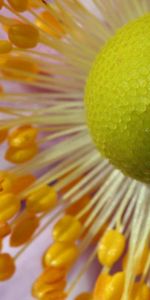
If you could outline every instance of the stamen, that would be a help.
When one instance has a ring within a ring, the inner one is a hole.
[[[53,238],[55,241],[64,242],[72,242],[76,241],[79,237],[81,233],[82,226],[81,224],[76,218],[69,215],[66,215],[56,223],[53,229],[52,234]]]
[[[78,249],[76,245],[74,244],[64,243],[58,242],[54,242],[48,249],[44,255],[43,260],[44,266],[48,267],[51,266],[58,267],[62,267],[66,269],[70,268],[77,258],[78,254]]]
[[[0,113],[2,117],[0,123],[0,143],[4,143],[4,159],[14,164],[9,171],[0,171],[0,246],[2,250],[0,257],[0,281],[11,278],[15,271],[15,262],[36,239],[53,223],[52,235],[53,241],[43,255],[43,271],[32,286],[32,296],[42,300],[64,300],[72,296],[72,291],[78,284],[81,278],[88,270],[92,262],[98,258],[100,265],[100,273],[93,292],[84,292],[78,295],[74,300],[129,300],[150,300],[149,277],[150,256],[149,251],[149,217],[150,213],[149,196],[149,187],[126,177],[110,165],[97,151],[94,147],[86,129],[85,121],[84,106],[82,102],[85,81],[95,55],[116,29],[131,19],[149,10],[148,0],[141,2],[137,0],[128,1],[108,0],[106,4],[104,1],[92,0],[93,7],[98,10],[94,13],[78,0],[57,0],[53,2],[37,0],[12,0],[4,1],[0,0],[0,9],[4,6],[0,20],[4,33],[9,39],[0,40],[0,58],[1,76],[4,87],[0,87]],[[88,249],[92,245],[92,252],[67,287],[66,279],[77,261]],[[13,257],[3,250],[2,238],[9,236],[10,247],[21,247]],[[23,89],[29,89],[24,92],[15,92],[16,85]],[[10,83],[14,86],[14,93],[6,90]],[[10,17],[6,16],[9,11]],[[118,269],[118,260],[120,264]]]
[[[9,53],[12,49],[12,45],[9,41],[5,40],[0,40],[0,54],[4,54]]]
[[[66,273],[65,269],[58,267],[50,267],[46,269],[43,272],[35,282],[33,285],[32,290],[32,294],[33,296],[41,299],[47,295],[49,300],[50,299],[52,299],[50,297],[54,296],[54,292],[56,297],[60,297],[61,298],[58,298],[63,300],[65,296],[65,293],[63,292],[66,285]]]
[[[126,243],[124,235],[123,235],[116,230],[110,230],[106,232],[106,233],[103,237],[99,245],[98,250],[98,257],[101,264],[108,267],[112,267],[112,266],[121,256],[125,248],[125,243]]]
[[[8,223],[3,221],[0,221],[0,240],[4,238],[5,237],[10,234],[11,230],[11,229]]]
[[[29,125],[25,125],[25,126],[20,127],[10,133],[8,137],[9,146],[13,147],[18,148],[26,147],[32,145],[33,141],[35,141],[37,137],[38,131],[38,129],[33,127]]]
[[[0,281],[6,280],[12,277],[15,271],[15,267],[13,259],[9,254],[5,253],[0,253]]]
[[[83,293],[79,295],[74,299],[76,300],[92,300],[92,294],[90,293],[85,293],[87,292]]]
[[[12,7],[14,9],[19,12],[23,12],[27,10],[28,6],[28,0],[20,0],[22,1],[18,0],[8,0],[8,2]]]
[[[32,212],[37,213],[47,211],[54,208],[57,202],[57,194],[54,188],[49,186],[46,186],[46,185],[42,187],[37,189],[33,192],[27,195],[26,200],[26,204],[27,210]]]
[[[14,194],[10,193],[4,193],[0,194],[0,221],[6,221],[10,219],[19,211],[20,207],[20,201]]]
[[[21,24],[21,23],[17,25],[14,25],[10,28],[8,32],[8,36],[10,40],[14,45],[18,47],[27,49],[30,48],[34,48],[38,43],[39,39],[39,35],[38,31],[34,26],[27,24]]]
[[[39,221],[37,217],[33,213],[25,212],[19,216],[15,222],[15,224],[11,227],[12,233],[11,231],[10,243],[11,247],[17,247],[22,245],[29,241],[35,231],[38,227],[39,225]]]

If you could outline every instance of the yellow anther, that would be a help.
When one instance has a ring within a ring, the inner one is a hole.
[[[12,190],[12,186],[13,184],[12,179],[8,172],[2,171],[0,171],[0,194],[6,192],[10,192]]]
[[[23,80],[27,79],[28,80],[33,80],[35,79],[31,76],[38,72],[38,68],[36,63],[26,58],[22,57],[16,57],[10,56],[9,58],[5,59],[2,65],[2,69],[3,73],[5,76]]]
[[[37,136],[38,132],[37,128],[35,128],[29,125],[25,125],[27,126],[22,126],[16,129],[9,134],[8,139],[9,145],[12,147],[19,148],[23,148],[32,145],[35,140]]]
[[[9,53],[12,49],[12,45],[9,41],[5,40],[0,40],[0,54],[4,54]]]
[[[3,221],[0,221],[0,239],[4,239],[3,238],[11,233],[11,229],[8,223]]]
[[[93,300],[107,300],[104,298],[105,294],[104,296],[105,290],[106,290],[108,285],[111,280],[111,276],[107,274],[103,273],[104,274],[100,274],[96,282],[96,284],[94,290],[93,296]]]
[[[50,285],[51,288],[60,283],[64,282],[66,279],[66,271],[62,268],[50,267],[46,269],[45,269],[43,273],[37,278],[32,287],[32,295],[37,298],[40,299],[41,295],[46,294],[46,287],[47,289]],[[58,290],[61,290],[59,289],[61,288],[57,287]]]
[[[64,300],[68,299],[66,298],[67,296],[65,292],[63,291],[58,291],[60,290],[56,291],[55,291],[45,294],[45,296],[44,296],[39,300],[57,300],[55,299],[60,300]]]
[[[112,267],[115,262],[119,259],[123,252],[125,247],[125,243],[126,243],[124,235],[120,233],[116,230],[110,230],[106,232],[106,233],[103,237],[99,245],[98,252],[98,258],[101,264],[108,267]]]
[[[122,272],[116,274],[112,276],[105,274],[100,275],[96,283],[96,286],[94,292],[94,298],[93,300],[114,300],[121,300],[122,294],[123,294],[124,284],[124,273]]]
[[[35,190],[29,194],[26,198],[26,202],[27,210],[37,213],[38,213],[53,209],[55,206],[57,202],[57,194],[54,188],[47,185],[45,185]]]
[[[13,9],[19,12],[25,12],[23,11],[27,10],[28,6],[28,0],[20,0],[22,1],[18,0],[8,0],[9,4],[11,5]]]
[[[13,25],[13,26],[9,28],[8,33],[9,38],[12,43],[17,47],[26,49],[31,48],[33,48],[38,44],[39,40],[39,33],[38,31],[33,25],[20,23],[21,24]]]
[[[137,258],[135,262],[135,266],[134,269],[135,275],[139,275],[142,274],[148,258],[149,252],[150,251],[148,245],[145,245],[144,249],[141,255],[139,255],[141,256]],[[127,265],[128,258],[128,254],[124,257],[123,262],[123,268],[125,269]]]
[[[39,222],[38,218],[33,214],[31,213],[25,212],[17,218],[17,220],[12,228],[12,231],[10,239],[10,245],[14,247],[17,247],[29,241],[36,229],[38,228]]]
[[[28,0],[29,4],[29,6],[28,4],[29,8],[36,8],[34,9],[39,8],[42,6],[42,2],[38,0]]]
[[[83,293],[79,295],[74,299],[76,300],[92,300],[93,298],[92,294],[90,293],[85,293],[87,292]]]
[[[0,281],[3,281],[9,279],[14,274],[15,270],[15,265],[13,259],[9,254],[5,253],[1,254],[0,255]]]
[[[48,267],[48,266],[63,267],[67,269],[74,263],[78,255],[78,249],[76,245],[67,243],[56,242],[50,246],[46,252],[43,258],[44,265]]]
[[[0,144],[4,142],[7,137],[8,131],[7,129],[0,129]]]
[[[31,145],[33,146],[17,149],[13,147],[9,147],[5,154],[5,159],[9,161],[10,162],[17,164],[23,163],[28,161],[32,159],[37,153],[38,152],[38,148],[36,144]]]
[[[5,193],[0,195],[0,221],[6,221],[12,218],[18,211],[20,207],[20,202],[16,197],[16,196],[11,193]]]
[[[41,276],[39,276],[33,285],[32,289],[32,293],[33,297],[35,297],[39,299],[43,299],[44,297],[53,295],[54,292],[59,292],[64,290],[66,286],[66,274],[64,270],[59,268],[50,267],[43,272]]]
[[[31,174],[26,174],[28,175],[24,175],[19,177],[15,177],[13,183],[12,189],[12,193],[17,194],[21,193],[23,191],[35,182],[36,178]]]
[[[46,283],[42,285],[41,286],[37,293],[35,294],[34,292],[34,294],[37,298],[42,300],[44,298],[50,296],[55,292],[59,292],[57,291],[63,292],[64,288],[65,290],[66,285],[66,281],[65,280],[63,281],[57,282],[52,284]]]
[[[125,276],[124,278],[124,273],[122,272],[118,273],[117,273],[111,277],[111,279],[107,286],[107,288],[105,290],[104,294],[105,300],[121,300],[123,294],[124,284]]]
[[[132,300],[149,300],[150,298],[150,289],[148,285],[147,287],[147,285],[140,282],[139,283],[135,283],[132,290],[131,295],[129,299]]]
[[[48,11],[45,11],[40,14],[40,20],[39,17],[36,21],[36,25],[42,30],[46,32],[50,35],[59,38],[61,38],[65,33],[63,26],[61,23],[61,21],[59,20]],[[43,23],[42,21],[43,18]]]
[[[42,299],[48,295],[50,295],[57,291],[63,291],[66,285],[66,272],[64,269],[60,268],[51,267],[49,268],[48,268],[37,278],[32,287],[32,293],[33,297],[35,297],[39,299]]]
[[[78,239],[81,233],[82,227],[81,223],[74,217],[70,215],[66,215],[58,221],[55,225],[53,229],[53,230],[52,234],[55,241],[66,242],[73,242]]]

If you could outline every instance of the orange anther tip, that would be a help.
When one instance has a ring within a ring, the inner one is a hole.
[[[37,28],[33,26],[34,25],[19,23],[21,24],[17,24],[10,27],[8,31],[8,36],[11,42],[17,47],[26,49],[31,48],[35,48],[39,41],[39,32]]]
[[[13,259],[9,254],[5,253],[1,253],[0,256],[0,281],[3,281],[8,279],[11,278],[15,271],[15,265]]]
[[[57,38],[61,38],[65,33],[63,26],[59,20],[54,16],[49,12],[51,11],[45,11],[41,13],[40,14],[40,18],[41,19],[37,18],[36,23],[37,26],[42,30],[48,33],[48,34]],[[43,23],[42,21],[43,19]]]
[[[33,9],[40,8],[42,6],[42,2],[41,2],[37,0],[28,0],[28,7],[31,8],[35,8]]]
[[[12,45],[9,41],[5,40],[0,40],[0,54],[4,54],[9,53],[12,49]]]
[[[6,139],[8,134],[8,130],[6,129],[0,129],[0,144],[3,143]]]
[[[3,238],[11,233],[11,229],[8,223],[3,221],[0,221],[0,239],[4,239]]]
[[[28,0],[20,0],[22,1],[18,0],[8,0],[8,3],[11,5],[13,9],[19,12],[25,12],[23,11],[27,10],[28,6]]]
[[[37,73],[38,72],[38,68],[36,63],[32,61],[25,57],[17,56],[9,56],[8,58],[4,60],[2,67],[2,71],[5,76],[23,80],[34,80],[34,78],[32,75]]]
[[[31,174],[28,174],[26,175],[14,177],[13,185],[12,187],[12,191],[14,194],[18,194],[22,192],[27,188],[33,184],[35,182],[36,178],[36,177]]]
[[[22,245],[29,241],[36,229],[38,228],[39,222],[38,218],[33,214],[26,212],[19,216],[17,220],[12,227],[12,232],[10,238],[10,245],[13,247],[17,247]]]
[[[74,299],[76,300],[92,300],[93,298],[92,294],[90,293],[84,292],[86,293],[83,293],[79,295]]]

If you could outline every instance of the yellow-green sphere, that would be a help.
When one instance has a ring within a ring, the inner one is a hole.
[[[140,18],[129,23],[119,30],[117,32],[113,38],[111,38],[97,56],[89,74],[85,90],[85,107],[87,118],[87,123],[93,139],[97,147],[104,156],[114,165],[127,175],[141,181],[148,183],[150,182],[150,13]]]

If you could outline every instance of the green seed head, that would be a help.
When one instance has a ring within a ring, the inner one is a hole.
[[[91,69],[87,82],[85,92],[85,104],[88,126],[94,141],[97,147],[104,156],[109,159],[111,163],[128,175],[143,182],[150,183],[150,13],[136,20],[131,22],[118,31],[114,37],[109,41],[98,55]]]

